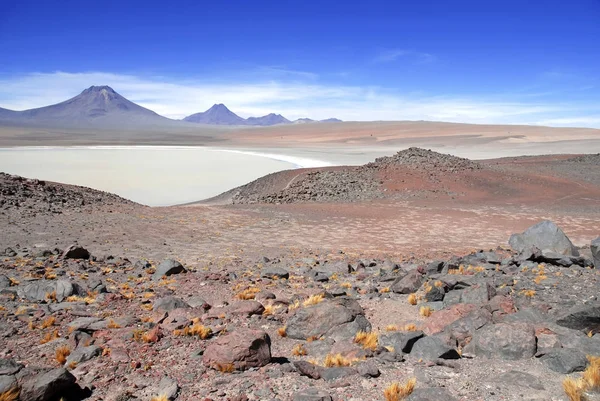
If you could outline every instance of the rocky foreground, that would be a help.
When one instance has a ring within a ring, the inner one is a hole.
[[[337,252],[298,250],[266,255],[258,259],[206,260],[203,266],[191,268],[171,259],[162,261],[130,260],[125,256],[93,255],[77,243],[64,249],[31,250],[15,246],[5,250],[0,263],[0,298],[4,317],[0,324],[0,400],[293,400],[297,401],[328,400],[600,400],[600,302],[598,298],[600,258],[600,237],[584,248],[576,248],[557,226],[546,220],[509,239],[510,247],[477,252],[444,260],[378,260]]]

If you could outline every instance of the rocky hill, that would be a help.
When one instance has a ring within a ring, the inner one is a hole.
[[[135,205],[135,203],[113,194],[84,187],[55,183],[34,179],[27,179],[19,176],[0,173],[0,214],[6,214],[22,216],[27,215],[46,214],[75,213],[85,209],[108,208],[118,205]]]

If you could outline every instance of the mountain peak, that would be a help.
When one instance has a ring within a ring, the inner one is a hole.
[[[82,92],[82,94],[87,93],[96,93],[107,92],[112,94],[116,94],[116,93],[111,87],[106,85],[101,85],[103,86],[92,86],[86,89]]]

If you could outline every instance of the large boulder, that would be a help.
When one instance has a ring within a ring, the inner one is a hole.
[[[18,297],[34,302],[39,302],[50,301],[55,297],[57,302],[62,302],[68,297],[74,294],[74,287],[70,281],[66,280],[38,280],[40,281],[33,282],[24,286],[19,286],[17,290]]]
[[[591,331],[594,333],[600,332],[600,304],[595,304],[593,305],[585,305],[572,308],[561,315],[556,321],[558,325],[587,333]]]
[[[585,354],[579,350],[564,348],[551,349],[551,350],[540,358],[545,365],[550,369],[561,374],[571,374],[571,373],[585,370],[588,361]]]
[[[351,338],[359,331],[370,331],[371,325],[365,317],[362,309],[356,301],[343,298],[331,300],[326,300],[318,304],[301,308],[288,320],[286,333],[288,337],[296,339],[306,340],[307,338],[329,336],[337,340],[347,339]]]
[[[62,257],[66,259],[90,259],[90,252],[86,249],[81,246],[77,245],[71,245],[62,253]]]
[[[390,288],[394,293],[405,294],[410,294],[416,292],[421,286],[423,281],[423,277],[421,273],[417,270],[413,270],[403,277],[398,278],[391,284]]]
[[[467,353],[472,353],[479,356],[484,356],[490,358],[498,358],[508,360],[515,360],[519,359],[530,358],[535,355],[537,348],[535,332],[533,326],[523,323],[500,323],[486,326],[474,333],[472,340],[463,350]]]
[[[595,268],[600,269],[600,237],[597,238],[591,242],[591,250],[593,261]]]
[[[169,276],[174,274],[185,273],[186,271],[182,264],[175,260],[171,259],[167,259],[160,263],[153,275],[153,280],[160,280],[164,276]]]
[[[271,340],[267,333],[259,330],[245,329],[238,329],[232,333],[219,337],[207,347],[204,353],[203,360],[206,365],[218,370],[222,370],[230,366],[237,370],[245,370],[249,368],[266,366],[271,360]]]
[[[420,339],[424,337],[424,333],[421,331],[409,331],[407,332],[394,332],[382,335],[379,339],[379,345],[383,347],[393,347],[394,351],[399,352],[410,353],[414,344]]]
[[[417,358],[429,361],[433,361],[437,359],[458,359],[461,357],[454,348],[450,347],[440,338],[436,336],[430,336],[428,337],[424,337],[418,340],[413,346],[410,355]]]
[[[515,251],[522,252],[529,248],[535,247],[541,250],[549,250],[563,255],[572,256],[578,256],[579,252],[569,239],[559,227],[551,221],[546,220],[532,226],[521,234],[513,234],[509,240],[509,244]]]
[[[261,277],[265,278],[276,279],[288,279],[289,277],[289,273],[287,270],[277,267],[265,267],[261,273]]]
[[[190,307],[186,302],[179,298],[171,296],[160,298],[155,301],[153,305],[153,311],[164,311],[168,312],[175,309],[186,308]]]
[[[71,395],[80,393],[80,388],[76,383],[76,379],[69,371],[64,368],[54,369],[42,374],[35,375],[26,379],[23,383],[19,399],[31,401],[48,401],[63,397],[66,399],[77,399]]]

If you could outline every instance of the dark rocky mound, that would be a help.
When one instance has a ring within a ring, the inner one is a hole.
[[[0,173],[0,213],[17,212],[23,215],[34,215],[40,213],[62,213],[66,211],[77,211],[87,207],[98,206],[102,207],[116,205],[135,205],[135,203],[113,194],[84,187],[53,183],[35,179],[29,179],[19,176]]]
[[[590,154],[582,155],[566,160],[567,162],[572,163],[586,163],[591,164],[600,165],[600,153],[596,153],[598,154]]]
[[[392,156],[378,158],[373,162],[365,166],[372,168],[379,168],[393,166],[401,166],[410,168],[426,170],[434,172],[450,173],[477,170],[483,168],[480,164],[471,160],[420,148],[412,147],[411,148],[401,151]]]

